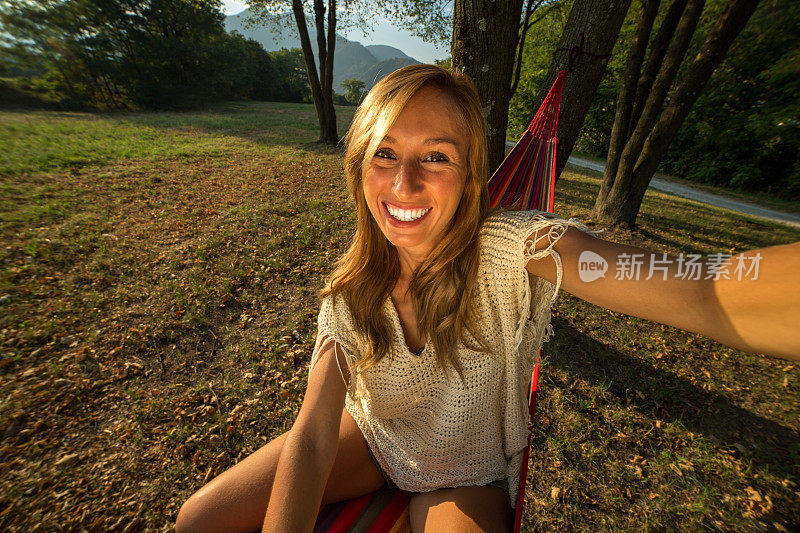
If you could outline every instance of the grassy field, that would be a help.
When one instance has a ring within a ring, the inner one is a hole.
[[[312,105],[235,103],[204,113],[154,114],[0,113],[0,394],[0,529],[7,531],[110,530],[170,530],[181,503],[202,484],[290,427],[301,403],[318,312],[316,295],[335,257],[346,248],[355,221],[342,180],[342,151],[316,146]],[[554,312],[555,338],[546,348],[523,527],[532,531],[673,530],[791,531],[800,527],[800,365],[739,352],[696,335],[606,311],[562,293]],[[635,232],[607,231],[607,238],[669,252],[733,252],[800,240],[800,231],[649,191]],[[567,172],[560,181],[556,201],[560,215],[577,217],[596,227],[589,212],[599,184],[596,177]],[[339,109],[342,134],[353,109]]]

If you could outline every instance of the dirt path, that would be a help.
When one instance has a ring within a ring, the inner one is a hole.
[[[796,227],[800,227],[800,216],[793,214],[763,207],[750,203],[744,202],[705,192],[666,180],[657,174],[650,182],[649,187],[658,190],[703,203],[719,207]],[[568,162],[576,166],[604,173],[605,163],[573,155],[569,158]]]

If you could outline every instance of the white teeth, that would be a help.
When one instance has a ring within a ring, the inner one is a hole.
[[[395,218],[402,221],[406,221],[406,222],[415,220],[419,218],[428,212],[432,208],[412,210],[407,210],[397,209],[393,207],[388,204],[385,204],[390,214]]]

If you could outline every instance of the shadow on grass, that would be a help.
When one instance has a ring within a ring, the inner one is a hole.
[[[608,392],[630,408],[655,419],[678,422],[689,431],[703,436],[718,446],[736,448],[752,461],[754,467],[762,471],[783,472],[788,475],[797,475],[800,432],[758,415],[738,405],[730,398],[694,385],[678,376],[626,355],[608,345],[588,337],[563,319],[553,317],[553,325],[559,336],[559,343],[546,352],[547,366],[566,372],[569,376],[585,381],[594,387],[608,387]],[[645,400],[637,398],[635,391],[644,392]]]
[[[328,145],[320,142],[318,121],[313,104],[278,102],[223,102],[204,110],[185,112],[147,112],[121,116],[125,121],[171,131],[185,129],[216,135],[221,134],[242,139],[257,145],[274,147],[287,146],[314,154],[327,154],[344,152],[343,138],[352,118],[355,108],[343,106],[336,106],[338,131],[343,139],[336,145]]]

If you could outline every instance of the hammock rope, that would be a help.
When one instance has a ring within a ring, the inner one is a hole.
[[[580,67],[596,61],[610,58],[612,54],[599,55],[585,50],[585,33],[581,31],[579,44],[569,48],[559,48],[554,51],[553,55],[554,63],[556,60],[556,55],[560,52],[568,52],[567,66],[559,70],[564,70],[568,73],[572,73]],[[584,58],[588,58],[586,61],[580,62]]]

